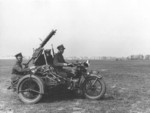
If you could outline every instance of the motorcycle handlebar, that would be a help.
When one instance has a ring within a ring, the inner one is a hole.
[[[72,67],[75,67],[75,66],[85,66],[85,62],[71,63]],[[88,66],[86,66],[87,68]],[[88,65],[88,64],[87,65]]]
[[[73,67],[77,66],[80,66],[84,63],[79,62],[81,63],[71,63],[67,65]]]

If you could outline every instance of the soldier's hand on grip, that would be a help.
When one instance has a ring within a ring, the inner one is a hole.
[[[68,63],[67,66],[71,67],[75,67],[74,66],[72,63]]]
[[[24,67],[24,68],[28,68],[28,64],[27,63],[23,63]]]

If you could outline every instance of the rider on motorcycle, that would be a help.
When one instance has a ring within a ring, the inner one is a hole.
[[[69,67],[72,66],[72,65],[66,62],[63,56],[63,55],[65,48],[63,45],[59,45],[57,48],[58,50],[58,54],[57,52],[54,56],[53,64],[55,68],[59,75],[60,75],[65,78],[74,76],[74,74],[72,73],[74,73],[72,68]]]
[[[22,53],[19,53],[15,55],[16,59],[16,62],[12,69],[11,85],[11,88],[14,89],[16,87],[18,79],[19,80],[22,76],[23,78],[23,74],[24,75],[31,69],[27,68],[23,68],[22,63],[23,58]]]

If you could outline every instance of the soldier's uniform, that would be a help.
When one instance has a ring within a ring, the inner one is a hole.
[[[23,68],[21,62],[19,62],[18,59],[12,69],[12,73],[11,82],[12,87],[16,87],[15,86],[18,80],[22,77],[24,76],[22,75],[25,75],[28,70],[29,72],[29,69],[27,68]],[[20,53],[14,56],[17,58],[19,56],[23,57],[22,56],[22,54]]]
[[[72,69],[63,66],[65,65],[62,64],[67,63],[64,58],[62,54],[62,53],[59,52],[54,55],[53,64],[55,68],[55,69],[58,73],[60,75],[64,77],[70,76],[74,76],[73,75]],[[65,49],[63,45],[61,45],[56,48],[59,50],[59,48]]]
[[[63,70],[63,63],[66,63],[66,60],[65,62],[64,58],[62,54],[58,52],[59,53],[56,53],[54,57],[54,61],[53,62],[56,70],[61,71]]]
[[[11,77],[12,81],[16,80],[21,77],[26,73],[28,69],[24,69],[22,68],[22,64],[21,64],[18,62],[17,61],[13,67],[12,71],[12,75],[14,76]]]

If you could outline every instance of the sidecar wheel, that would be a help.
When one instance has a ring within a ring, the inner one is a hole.
[[[44,87],[43,83],[41,79],[35,76],[34,76],[30,78],[26,78],[21,81],[18,87],[18,95],[21,100],[22,101],[27,104],[32,104],[36,103],[40,101],[42,97],[42,93],[44,89]]]
[[[85,80],[85,82],[83,88],[84,93],[85,97],[87,97],[89,99],[93,99],[94,100],[99,99],[103,97],[106,91],[106,86],[104,81],[102,81],[104,80],[96,77],[90,77],[89,79]]]

